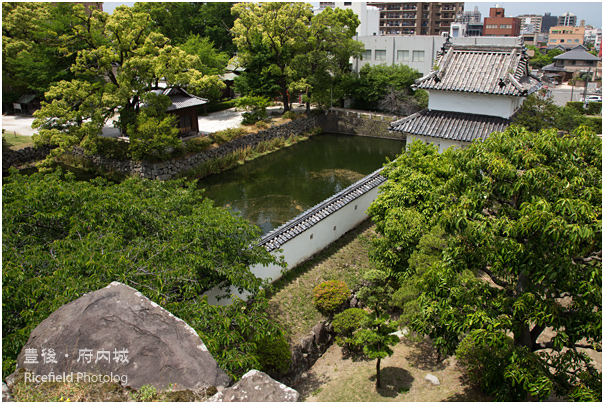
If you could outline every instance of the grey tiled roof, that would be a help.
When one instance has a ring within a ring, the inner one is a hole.
[[[300,215],[276,229],[265,235],[259,243],[259,245],[264,246],[269,252],[279,248],[285,243],[313,226],[331,214],[373,189],[385,182],[386,180],[380,173],[382,169],[379,169],[361,180],[304,212]]]
[[[555,56],[553,60],[571,60],[592,61],[599,61],[600,59],[587,51],[584,47],[580,46],[572,49],[562,54]]]
[[[492,133],[496,131],[503,131],[510,125],[511,121],[504,118],[482,115],[430,110],[426,109],[412,115],[391,123],[391,130],[402,132],[414,135],[419,135],[452,140],[470,142],[476,139],[485,139]]]
[[[525,96],[541,88],[541,82],[535,77],[530,75],[528,63],[529,58],[523,45],[512,46],[508,45],[471,45],[453,44],[446,42],[439,54],[435,64],[437,68],[432,70],[428,75],[416,80],[416,87],[420,89],[494,94],[512,96]]]
[[[159,95],[166,95],[170,97],[172,104],[168,107],[166,111],[172,111],[189,107],[198,106],[208,103],[209,101],[200,97],[195,96],[190,94],[183,89],[178,87],[168,87],[170,88],[151,90],[155,93]]]

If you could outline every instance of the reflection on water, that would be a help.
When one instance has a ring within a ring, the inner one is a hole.
[[[237,168],[199,180],[199,187],[206,189],[205,195],[215,201],[216,206],[227,206],[260,227],[265,234],[284,223],[383,166],[387,158],[393,159],[401,152],[405,141],[330,134],[323,134],[255,160]]]

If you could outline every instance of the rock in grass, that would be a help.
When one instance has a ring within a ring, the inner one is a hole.
[[[211,402],[296,402],[300,400],[300,396],[297,391],[281,383],[276,381],[263,372],[256,370],[251,370],[242,377],[241,380],[231,387],[219,392],[208,400]]]
[[[218,365],[196,332],[187,324],[147,298],[135,289],[117,282],[113,282],[107,287],[87,294],[55,311],[32,331],[28,341],[18,357],[16,369],[24,369],[36,375],[28,378],[33,382],[53,381],[58,382],[115,382],[137,389],[144,385],[152,385],[159,391],[166,389],[171,385],[173,390],[199,390],[214,387],[219,390],[230,384],[230,379]]]
[[[424,379],[425,380],[432,384],[437,386],[440,385],[440,382],[438,378],[430,374],[427,374]]]

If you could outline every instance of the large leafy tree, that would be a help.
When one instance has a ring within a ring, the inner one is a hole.
[[[303,51],[304,44],[302,40],[306,35],[312,15],[311,5],[306,3],[271,2],[273,3],[240,3],[233,6],[232,12],[238,17],[232,30],[234,37],[233,41],[237,46],[239,58],[244,65],[250,64],[257,54],[268,56],[267,64],[262,68],[261,73],[271,78],[278,85],[284,104],[284,111],[289,111],[288,94],[288,89],[293,80],[294,59],[297,54]]]
[[[436,346],[445,354],[453,354],[463,338],[467,339],[459,353],[486,391],[501,400],[522,400],[530,396],[543,399],[553,393],[563,397],[601,401],[601,376],[581,347],[601,349],[602,327],[601,263],[602,251],[602,174],[601,141],[582,127],[571,134],[561,135],[554,129],[533,133],[515,126],[503,133],[495,133],[483,142],[476,142],[467,148],[440,154],[429,145],[414,141],[402,156],[384,171],[388,181],[370,211],[382,236],[377,243],[375,259],[404,285],[414,271],[410,261],[423,239],[443,232],[437,260],[426,260],[417,288],[420,292],[412,325],[415,330],[432,338]]]
[[[355,108],[366,109],[374,109],[378,108],[379,101],[393,91],[400,91],[406,93],[411,93],[411,87],[414,83],[421,75],[418,71],[405,65],[400,64],[391,66],[383,65],[365,65],[361,68],[357,77],[352,77],[345,82],[346,93],[353,99]]]
[[[129,179],[119,184],[112,184],[100,178],[87,182],[76,181],[72,176],[56,172],[44,176],[38,173],[27,177],[14,172],[3,180],[3,205],[2,304],[3,372],[14,371],[14,360],[34,327],[59,307],[87,293],[102,288],[114,280],[128,284],[202,332],[218,352],[212,352],[225,360],[225,368],[236,373],[242,369],[256,366],[253,343],[265,332],[271,333],[274,328],[265,315],[256,312],[256,306],[250,303],[247,311],[240,308],[236,311],[209,308],[202,294],[219,283],[255,293],[263,283],[248,270],[251,265],[276,262],[264,248],[253,246],[260,234],[258,228],[228,210],[215,207],[193,183]]]
[[[25,93],[42,94],[46,91],[55,83],[61,80],[69,80],[74,77],[69,68],[75,61],[75,51],[85,48],[87,44],[83,41],[73,40],[68,41],[64,38],[86,15],[79,12],[79,7],[72,3],[30,3],[2,2],[2,33],[3,37],[2,54],[2,74],[4,89],[2,98],[6,101],[12,101],[20,95]]]
[[[343,96],[340,84],[343,78],[351,73],[350,57],[359,57],[364,48],[363,44],[353,39],[360,21],[351,9],[333,9],[329,7],[312,18],[310,26],[306,32],[305,45],[302,52],[294,57],[294,71],[297,87],[302,89],[306,88],[308,97],[307,110],[309,110],[311,101],[324,105],[330,105],[332,98],[337,100]]]
[[[58,146],[45,162],[51,162],[54,157],[68,150],[71,146],[95,141],[108,119],[117,111],[119,115],[118,127],[125,133],[129,125],[136,123],[136,117],[140,111],[143,96],[159,85],[161,79],[168,85],[182,86],[199,95],[211,93],[223,85],[216,76],[204,76],[199,69],[201,65],[199,58],[171,45],[168,38],[154,31],[148,14],[123,6],[117,7],[112,15],[95,10],[88,16],[81,5],[77,10],[81,22],[74,26],[72,32],[61,37],[67,41],[76,40],[86,42],[87,48],[77,51],[76,62],[70,69],[77,75],[72,81],[61,81],[46,93],[47,101],[35,115],[34,127],[40,127],[39,135],[33,138],[37,144],[51,143]]]

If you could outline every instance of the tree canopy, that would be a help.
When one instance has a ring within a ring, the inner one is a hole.
[[[141,100],[151,89],[158,88],[160,80],[167,86],[181,86],[196,94],[203,96],[215,92],[215,88],[224,86],[216,76],[202,75],[200,58],[171,45],[169,39],[158,32],[154,32],[149,15],[124,6],[116,8],[112,16],[94,9],[89,17],[83,7],[75,7],[79,17],[79,23],[74,26],[69,34],[62,35],[61,39],[69,41],[76,40],[86,43],[86,47],[76,52],[76,62],[71,68],[76,77],[70,81],[60,81],[46,93],[47,100],[35,114],[34,127],[40,127],[39,135],[34,137],[36,144],[50,143],[58,146],[49,156],[47,163],[73,145],[94,142],[109,118],[117,111],[120,115],[117,126],[125,133],[129,125],[134,124],[141,107]]]
[[[384,99],[388,99],[388,95],[394,91],[406,94],[411,93],[411,87],[417,79],[421,77],[421,73],[414,69],[402,64],[389,66],[383,65],[377,65],[373,66],[366,64],[361,68],[357,77],[350,77],[345,83],[346,92],[353,100],[353,107],[361,109],[378,109],[380,100]],[[427,106],[427,98],[424,91],[418,93],[418,102]]]
[[[272,97],[277,90],[284,101],[284,110],[289,111],[288,94],[307,91],[314,95],[314,99],[326,105],[333,83],[341,79],[342,75],[349,72],[349,58],[360,54],[362,45],[352,39],[359,24],[358,17],[350,10],[328,8],[316,16],[313,16],[310,3],[276,3],[239,3],[233,7],[233,13],[238,16],[233,28],[234,42],[237,46],[239,57],[246,69],[236,83],[239,90],[250,95],[259,95]]]
[[[255,328],[270,327],[265,316],[262,324],[257,313],[247,318],[259,321],[254,327],[242,330],[236,325],[220,326],[220,319],[213,325],[201,320],[218,314],[237,317],[236,313],[227,314],[219,309],[210,309],[201,294],[218,284],[231,285],[240,290],[258,292],[262,282],[250,272],[250,265],[273,263],[277,260],[263,248],[254,245],[260,235],[259,229],[226,209],[215,207],[194,184],[177,181],[152,181],[132,178],[116,185],[98,177],[90,182],[76,181],[73,175],[56,172],[45,176],[41,174],[26,176],[14,173],[3,179],[3,225],[2,290],[5,297],[2,302],[4,371],[10,371],[16,357],[34,327],[56,309],[88,292],[101,288],[114,281],[119,281],[136,289],[206,335],[217,351],[212,353],[222,358],[233,358],[237,352],[247,352],[248,364],[256,364],[248,355]],[[238,364],[230,363],[224,369],[238,369]],[[255,309],[251,303],[249,309],[252,313]],[[241,335],[229,334],[228,329]]]
[[[545,399],[551,394],[574,399],[601,400],[601,375],[581,348],[588,347],[601,350],[602,326],[601,262],[602,252],[602,171],[601,140],[581,127],[570,134],[561,135],[554,129],[532,132],[512,126],[505,133],[495,133],[483,142],[475,142],[465,149],[448,150],[440,155],[433,146],[417,141],[409,145],[407,151],[385,169],[386,182],[379,197],[369,208],[381,236],[376,243],[374,256],[380,266],[400,281],[403,289],[410,280],[419,294],[411,327],[421,334],[429,336],[443,354],[457,354],[474,371],[482,389],[501,400]],[[431,254],[417,254],[431,245],[436,246]],[[419,278],[413,276],[419,268],[423,272]]]

